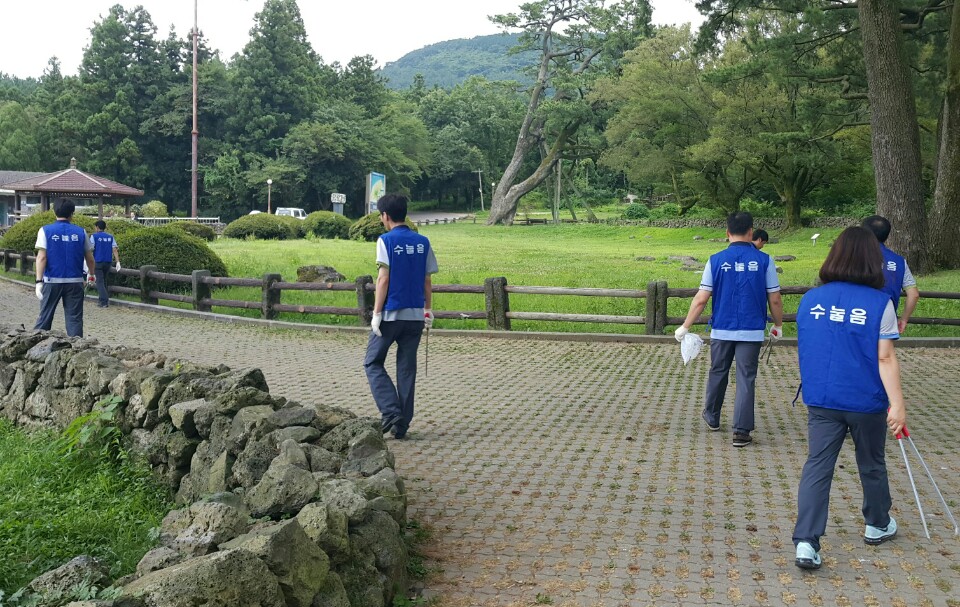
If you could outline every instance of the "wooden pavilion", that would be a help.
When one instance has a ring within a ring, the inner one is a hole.
[[[144,196],[144,191],[78,170],[75,157],[70,163],[70,168],[57,172],[41,174],[18,181],[5,184],[4,189],[14,191],[14,216],[21,215],[21,198],[28,196],[40,196],[41,209],[46,212],[50,207],[50,199],[61,196],[94,199],[98,199],[98,217],[103,219],[103,206],[105,198],[120,198],[124,201],[125,214],[129,215],[130,198]]]

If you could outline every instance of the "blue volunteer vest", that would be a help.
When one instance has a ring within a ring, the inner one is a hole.
[[[54,223],[47,225],[42,228],[45,234],[47,246],[47,263],[44,273],[45,278],[52,279],[78,279],[82,282],[84,275],[83,267],[85,246],[87,236],[84,229],[64,220],[59,220]]]
[[[888,399],[879,374],[878,344],[882,317],[890,298],[885,292],[862,285],[842,282],[833,282],[811,290],[803,296],[797,313],[799,360],[803,397],[806,405],[864,413],[877,413],[887,411]]]
[[[881,247],[884,259],[884,270],[885,282],[883,291],[887,293],[893,302],[895,310],[898,309],[900,297],[902,292],[903,283],[906,265],[905,258],[895,253],[882,244]]]
[[[712,328],[718,330],[764,330],[766,326],[766,309],[767,305],[766,276],[770,261],[770,256],[758,250],[749,242],[733,242],[726,249],[717,253],[710,257],[710,264],[713,282],[713,309],[711,321]]]
[[[112,261],[112,251],[115,241],[113,236],[105,232],[95,232],[91,237],[94,247],[93,253],[95,262],[100,263]]]
[[[403,226],[398,226],[380,237],[384,242],[389,258],[390,281],[384,310],[398,310],[408,308],[423,308],[425,304],[424,291],[427,257],[430,247],[429,239]]]

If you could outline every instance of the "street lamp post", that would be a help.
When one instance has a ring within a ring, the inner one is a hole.
[[[271,187],[273,182],[272,179],[267,179],[268,191],[268,209],[267,213],[270,214],[272,213],[271,206]]]
[[[197,0],[194,1],[194,15],[195,19],[192,34],[193,52],[192,63],[192,120],[191,143],[191,217],[196,218],[198,214],[198,141],[198,124],[197,111],[198,103],[197,99],[198,79],[197,73],[198,67],[198,31],[197,8]]]
[[[478,176],[479,188],[481,208],[481,211],[484,211],[483,190],[482,189],[482,175],[481,177],[482,170],[477,170]]]

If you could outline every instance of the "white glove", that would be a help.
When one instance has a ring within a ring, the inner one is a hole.
[[[116,272],[120,272],[121,268],[121,265],[119,261],[118,261],[115,266],[115,270]]]
[[[43,298],[43,282],[38,282],[40,283],[36,283],[35,289],[36,297],[40,300],[44,299]]]
[[[770,330],[770,335],[772,340],[777,341],[783,337],[783,329],[782,324],[778,326],[773,326]]]
[[[675,330],[675,338],[678,342],[682,342],[684,337],[690,330],[686,327],[682,325]]]
[[[425,309],[424,318],[424,328],[429,331],[432,328],[434,320],[434,315],[431,309]]]
[[[382,313],[374,313],[372,317],[371,324],[371,329],[375,335],[382,337],[380,327],[382,320]]]

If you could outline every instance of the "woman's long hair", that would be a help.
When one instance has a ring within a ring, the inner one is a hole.
[[[879,289],[883,288],[885,280],[883,269],[883,256],[879,243],[873,233],[862,227],[848,227],[842,232],[833,245],[819,272],[819,277],[823,283],[839,281],[860,284]]]

